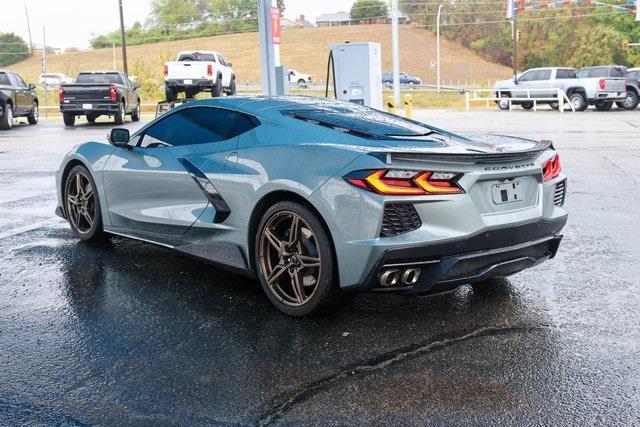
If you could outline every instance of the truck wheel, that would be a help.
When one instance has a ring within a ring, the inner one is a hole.
[[[222,93],[222,85],[221,78],[218,78],[215,85],[211,90],[211,93],[212,97],[220,97]]]
[[[607,111],[611,110],[613,104],[612,102],[598,101],[595,103],[595,107],[597,111]]]
[[[132,121],[136,122],[140,120],[140,111],[141,109],[140,104],[140,100],[138,100],[137,106],[131,114]]]
[[[552,109],[557,110],[559,109],[559,102],[557,101],[553,101],[549,103],[549,105]]]
[[[635,92],[628,91],[626,94],[625,100],[624,101],[616,102],[616,104],[619,108],[627,110],[633,110],[637,107],[639,103],[639,99]]]
[[[237,90],[236,87],[236,83],[235,79],[232,79],[230,85],[228,92],[228,95],[235,95]]]
[[[171,87],[165,86],[165,97],[167,102],[174,102],[176,99],[176,92]]]
[[[575,111],[583,111],[587,109],[588,105],[584,96],[582,93],[576,92],[578,93],[574,93],[569,96],[569,100]]]
[[[532,102],[525,102],[521,104],[522,108],[526,110],[530,110],[533,109],[534,105],[534,103]]]
[[[31,111],[27,117],[28,123],[31,125],[36,125],[38,122],[39,118],[39,114],[38,103],[33,102],[32,109]]]
[[[198,92],[198,90],[196,89],[186,89],[185,92],[185,97],[188,101],[189,100],[193,99]]]
[[[115,124],[117,125],[121,125],[125,123],[125,109],[123,104],[119,103],[118,111],[116,113],[114,119]]]
[[[3,130],[8,130],[12,128],[13,122],[13,110],[11,104],[6,103],[8,104],[5,105],[4,111],[1,117],[0,118],[0,129]]]
[[[63,113],[63,120],[65,125],[71,127],[73,127],[75,123],[75,115],[70,113]]]
[[[87,122],[92,123],[94,123],[97,117],[94,115],[90,115],[89,113],[86,117]]]
[[[305,80],[303,79],[299,79],[297,82],[298,87],[306,87],[307,84]]]
[[[510,99],[509,95],[505,94],[502,94],[497,102],[498,107],[502,110],[509,110],[509,99]]]

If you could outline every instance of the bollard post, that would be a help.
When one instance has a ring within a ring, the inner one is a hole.
[[[405,117],[410,118],[412,118],[413,109],[412,104],[413,104],[412,95],[410,94],[405,94],[403,98],[404,104],[404,109]]]
[[[392,114],[395,114],[396,112],[396,106],[395,97],[392,95],[391,95],[387,97],[387,101],[386,105],[387,107],[387,111]]]

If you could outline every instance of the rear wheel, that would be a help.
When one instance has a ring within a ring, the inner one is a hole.
[[[220,97],[222,93],[222,82],[220,77],[219,76],[216,82],[216,83],[211,90],[211,93],[212,97]]]
[[[95,115],[89,114],[86,117],[87,122],[92,123],[94,123],[95,122],[97,117]]]
[[[534,103],[532,102],[525,102],[521,104],[522,108],[526,110],[530,110],[533,109],[534,105]]]
[[[627,110],[634,110],[638,105],[639,104],[639,100],[638,95],[634,92],[628,91],[626,94],[625,100],[624,101],[616,102],[616,104],[619,108]]]
[[[76,237],[82,240],[90,240],[95,239],[103,235],[100,206],[96,185],[89,171],[83,166],[75,166],[68,174],[65,182],[64,201],[65,214],[70,225],[73,233]]]
[[[32,109],[31,111],[27,117],[28,122],[30,125],[34,125],[38,123],[39,119],[39,114],[38,103],[33,102]]]
[[[352,299],[352,295],[340,290],[337,279],[337,270],[335,265],[332,244],[326,231],[316,215],[307,208],[294,202],[279,202],[266,211],[260,222],[255,242],[255,265],[262,288],[269,299],[280,311],[292,316],[302,316],[336,311],[344,306]]]
[[[13,109],[11,104],[7,103],[4,108],[3,114],[0,118],[0,130],[8,130],[12,128],[13,124]]]
[[[173,88],[166,86],[165,87],[165,97],[167,102],[174,102],[176,98],[176,93]]]
[[[75,115],[70,113],[63,113],[63,120],[65,125],[71,127],[73,127],[75,123]]]
[[[115,115],[114,120],[115,124],[117,125],[121,125],[125,123],[125,108],[123,103],[119,103],[118,109]]]
[[[583,111],[587,109],[588,105],[586,101],[585,97],[582,93],[576,92],[578,93],[574,93],[569,96],[569,101],[571,105],[572,105],[575,111]]]
[[[613,103],[611,102],[602,101],[598,101],[595,103],[595,107],[597,111],[607,111],[611,110]]]

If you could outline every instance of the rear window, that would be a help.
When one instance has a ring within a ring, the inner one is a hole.
[[[603,67],[598,67],[596,68],[592,68],[582,69],[577,72],[577,78],[585,78],[606,77],[610,77],[609,68]]]
[[[118,73],[80,73],[76,80],[76,83],[91,84],[122,84],[124,83],[121,77]]]
[[[640,80],[640,70],[636,70],[638,71],[631,71],[627,73],[627,77],[631,79],[638,80]]]
[[[415,121],[367,108],[354,105],[353,107],[344,105],[331,107],[291,109],[282,111],[284,115],[343,132],[363,137],[373,138],[396,137],[411,137],[424,136],[437,133],[436,129]]]
[[[178,57],[178,61],[199,61],[214,62],[216,61],[215,56],[214,54],[197,53],[182,54]]]
[[[11,85],[8,75],[5,73],[0,73],[0,85]]]
[[[576,76],[576,72],[575,70],[567,69],[558,69],[556,74],[556,78],[559,79],[566,79],[575,78]]]

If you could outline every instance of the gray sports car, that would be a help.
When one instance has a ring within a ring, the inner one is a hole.
[[[58,215],[68,220],[75,236],[85,241],[109,233],[158,244],[258,278],[266,295],[282,312],[296,316],[334,310],[344,305],[358,292],[392,292],[426,294],[450,290],[457,286],[510,275],[555,256],[568,215],[563,206],[567,182],[551,142],[487,135],[468,138],[417,122],[358,105],[307,97],[229,97],[189,102],[162,115],[130,136],[128,129],[113,129],[106,142],[86,142],[68,154],[57,171]]]

